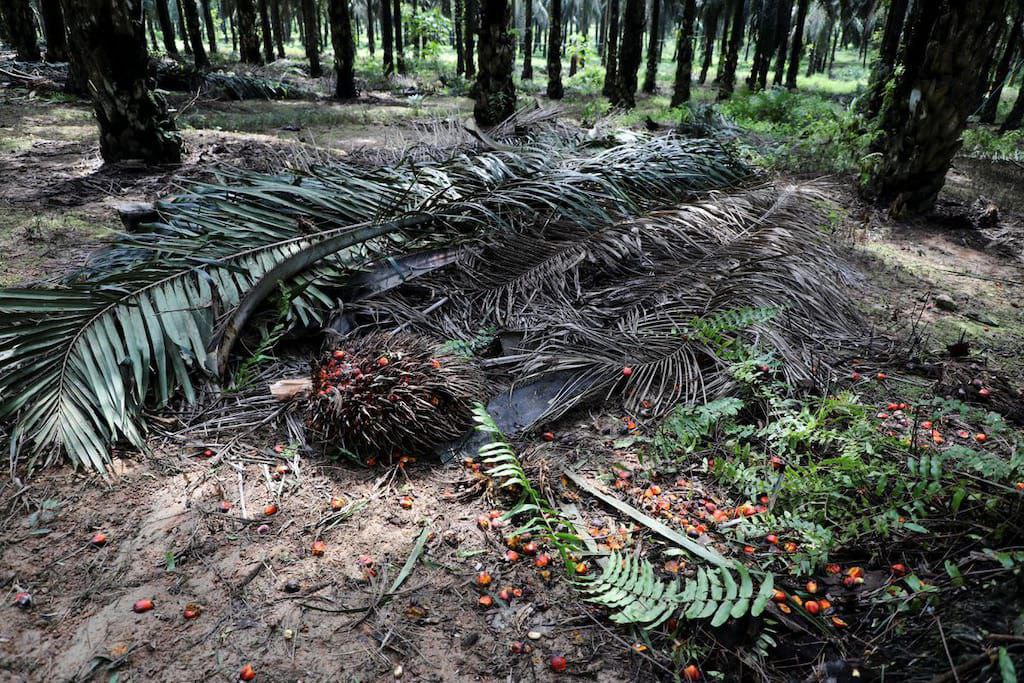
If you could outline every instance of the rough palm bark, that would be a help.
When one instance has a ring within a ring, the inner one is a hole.
[[[202,0],[203,17],[205,25],[209,49],[210,54],[216,54],[218,51],[216,36],[216,29],[213,17],[211,5],[211,0]]]
[[[1007,0],[937,0],[930,3],[916,2],[909,18],[900,62],[903,69],[897,76],[891,93],[887,94],[877,121],[879,136],[872,149],[879,161],[864,188],[866,196],[888,204],[893,215],[902,216],[924,213],[932,209],[954,156],[961,144],[960,136],[975,105],[976,82],[986,57],[995,47],[996,37],[1004,19]]]
[[[66,0],[63,5],[69,31],[69,44],[72,63],[88,80],[100,131],[100,148],[103,159],[108,162],[139,158],[151,164],[181,162],[182,143],[164,101],[150,89],[144,29],[142,0]]]
[[[179,55],[175,42],[175,34],[167,4],[167,0],[154,0],[155,7],[158,23],[161,31],[164,48],[168,55],[175,56]]]
[[[655,93],[658,63],[660,59],[660,22],[661,4],[660,0],[651,0],[651,12],[646,71],[642,91],[647,94]]]
[[[704,84],[713,59],[715,38],[716,40],[718,22],[721,14],[722,6],[718,0],[710,3],[706,6],[703,20],[704,34],[704,42],[703,57],[699,79],[699,84]]]
[[[770,60],[776,44],[776,32],[779,0],[762,0],[757,21],[757,34],[750,76],[747,81],[748,87],[752,90],[763,90],[766,86]]]
[[[733,0],[732,11],[732,26],[729,32],[729,49],[725,56],[725,61],[722,67],[722,73],[718,80],[718,101],[729,99],[736,87],[736,68],[740,60],[740,46],[743,42],[743,30],[745,15],[743,5],[743,0]]]
[[[181,36],[184,54],[188,56],[192,56],[192,50],[191,43],[186,25],[185,14],[182,4],[183,0],[176,0],[178,32]]]
[[[549,24],[547,54],[547,96],[553,100],[560,100],[564,95],[564,90],[561,78],[562,8],[561,0],[549,0]]]
[[[619,0],[609,0],[609,11],[606,56],[606,72],[601,95],[611,98],[615,91],[617,79],[619,38],[619,23],[620,5]]]
[[[66,32],[63,12],[59,0],[40,0],[39,4],[46,44],[46,62],[65,62],[68,58]]]
[[[182,0],[181,7],[184,9],[187,32],[187,37],[191,47],[196,67],[202,69],[208,68],[210,64],[203,41],[203,35],[196,0]]]
[[[355,42],[353,37],[352,24],[347,0],[329,0],[328,8],[334,55],[334,60],[336,79],[335,96],[340,99],[351,99],[358,96],[355,84],[354,72]]]
[[[534,45],[533,44],[533,0],[525,0],[525,18],[523,40],[523,67],[521,76],[522,80],[532,80],[533,76],[532,57]]]
[[[475,59],[475,38],[477,23],[477,0],[465,0],[464,12],[465,11],[463,36],[464,42],[465,77],[469,79],[474,77],[476,72]]]
[[[380,19],[383,73],[386,78],[390,78],[394,75],[395,71],[393,48],[393,24],[391,16],[391,5],[390,0],[381,0],[380,5]]]
[[[1011,30],[1007,38],[1002,55],[997,65],[993,76],[991,89],[988,94],[980,111],[979,119],[982,123],[991,124],[995,122],[999,103],[1005,83],[1009,75],[1013,59],[1019,47],[1022,25],[1022,16],[1018,15],[1014,20]]]
[[[791,90],[796,90],[803,45],[803,40],[807,15],[809,10],[810,0],[798,0],[797,12],[790,51],[788,68],[785,83],[785,87]]]
[[[677,107],[690,100],[691,93],[694,29],[696,14],[696,0],[683,0],[683,17],[678,39],[678,46],[677,67],[674,88],[671,103],[671,107]]]
[[[480,31],[477,49],[478,59],[478,69],[474,118],[480,126],[494,126],[511,116],[515,109],[515,93],[513,81],[514,53],[514,41],[509,31],[511,12],[508,0],[482,0],[480,7]]]
[[[257,11],[253,0],[235,0],[235,5],[238,25],[237,27],[240,58],[243,63],[254,64],[262,64],[260,49],[260,38],[257,28]]]
[[[311,78],[319,78],[322,74],[319,52],[319,30],[317,4],[315,0],[303,0],[301,5],[305,34],[305,41],[304,45],[307,58],[309,62],[309,70]]]
[[[635,107],[635,96],[637,89],[639,68],[642,61],[642,41],[645,19],[644,0],[626,0],[623,12],[616,84],[611,100],[611,104],[628,109]]]
[[[41,61],[41,54],[37,39],[33,15],[29,0],[4,0],[0,4],[10,43],[16,52],[16,56],[19,61]]]
[[[910,0],[891,0],[880,46],[878,60],[873,68],[869,89],[869,93],[864,110],[864,114],[868,119],[876,116],[881,107],[885,93],[886,84],[892,76],[895,67],[907,12]]]

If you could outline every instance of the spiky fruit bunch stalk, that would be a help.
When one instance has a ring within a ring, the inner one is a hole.
[[[471,407],[486,396],[484,379],[481,372],[466,358],[442,354],[426,339],[406,334],[391,335],[377,333],[347,341],[344,346],[331,349],[312,368],[312,391],[306,425],[325,450],[343,449],[367,459],[420,452],[462,435],[472,422]]]

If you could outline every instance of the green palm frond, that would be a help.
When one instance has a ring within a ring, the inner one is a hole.
[[[752,172],[715,144],[649,136],[621,150],[571,144],[520,148],[368,170],[342,165],[278,175],[223,171],[215,182],[200,184],[157,205],[161,219],[143,232],[119,237],[108,251],[63,284],[48,288],[0,290],[0,419],[11,420],[15,445],[31,445],[30,465],[66,454],[74,463],[102,471],[114,442],[123,439],[136,447],[144,446],[144,430],[139,420],[145,404],[165,405],[178,395],[193,403],[200,388],[195,379],[216,369],[214,342],[232,311],[254,290],[276,291],[280,264],[302,262],[289,281],[295,322],[304,325],[316,324],[333,304],[332,292],[350,275],[386,258],[483,239],[502,231],[515,235],[540,222],[558,221],[604,227],[649,205],[668,205],[701,192],[736,186],[750,179]],[[666,172],[680,183],[673,184],[662,177]]]

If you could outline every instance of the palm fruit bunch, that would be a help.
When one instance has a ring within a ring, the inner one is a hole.
[[[312,363],[312,389],[308,408],[307,425],[315,441],[327,451],[345,450],[367,461],[423,452],[463,434],[472,424],[472,406],[486,397],[485,382],[481,371],[467,358],[442,353],[428,340],[408,334],[375,333],[363,337],[345,340],[344,344],[328,350],[324,356]]]

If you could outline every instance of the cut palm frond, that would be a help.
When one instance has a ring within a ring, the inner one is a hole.
[[[213,369],[210,357],[218,327],[251,290],[277,291],[264,282],[283,262],[302,263],[302,268],[289,272],[294,319],[304,325],[316,324],[334,303],[330,293],[350,275],[390,257],[482,240],[499,232],[518,234],[541,222],[560,221],[601,228],[650,206],[666,206],[701,193],[743,184],[753,173],[724,150],[710,143],[647,137],[622,149],[574,145],[531,147],[369,171],[347,166],[317,168],[303,174],[272,175],[232,172],[157,205],[162,220],[144,232],[120,237],[109,251],[59,288],[0,290],[0,419],[11,419],[15,444],[32,446],[30,465],[67,454],[75,464],[103,470],[113,442],[122,439],[142,448],[145,434],[138,417],[144,404],[165,405],[179,394],[191,403],[197,394],[194,378]]]

